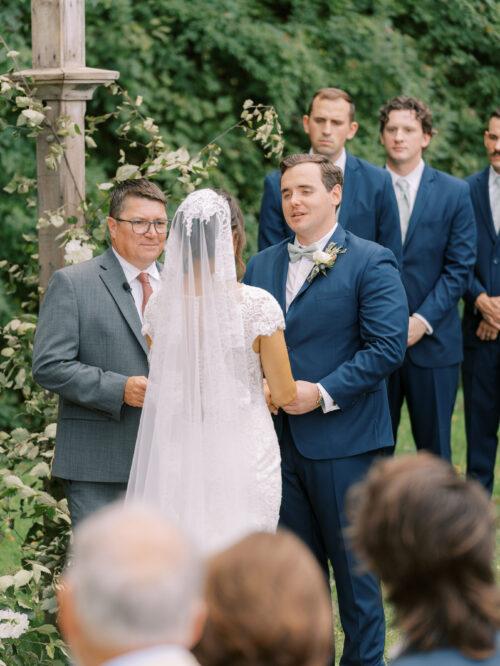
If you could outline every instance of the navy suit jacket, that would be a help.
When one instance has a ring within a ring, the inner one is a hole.
[[[362,238],[374,241],[392,250],[399,264],[402,256],[400,223],[397,204],[390,176],[386,171],[347,153],[342,199],[338,221],[344,228]],[[258,242],[259,251],[293,236],[292,232],[286,223],[283,215],[280,183],[281,177],[279,171],[274,171],[266,176],[264,183],[264,192],[261,206]]]
[[[475,260],[476,236],[474,217],[468,183],[425,165],[403,247],[402,277],[408,300],[410,314],[418,313],[424,317],[433,328],[433,334],[424,336],[416,345],[409,348],[407,353],[413,363],[421,367],[443,367],[459,363],[462,359],[462,340],[458,304],[467,287]]]
[[[482,343],[475,333],[481,319],[481,314],[474,308],[474,303],[478,295],[484,292],[491,296],[500,296],[500,236],[495,231],[489,197],[488,181],[489,177],[489,166],[482,171],[473,175],[466,179],[470,187],[471,197],[475,215],[477,232],[477,257],[474,273],[472,274],[470,286],[465,295],[465,303],[463,323],[464,344],[475,346]]]
[[[332,237],[333,241],[347,250],[324,275],[319,274],[310,284],[307,279],[285,314],[286,327],[285,334],[293,375],[297,379],[320,383],[341,408],[325,415],[320,408],[304,415],[288,417],[294,441],[301,454],[310,459],[330,459],[347,457],[393,445],[393,437],[386,390],[385,378],[402,363],[406,347],[408,320],[407,303],[396,260],[391,252],[372,242],[359,238],[338,225]],[[289,260],[286,240],[259,253],[250,260],[244,280],[248,284],[264,288],[276,298],[285,313],[285,295]],[[283,411],[275,421],[278,437],[281,433]]]

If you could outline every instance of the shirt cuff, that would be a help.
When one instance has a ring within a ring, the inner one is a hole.
[[[418,319],[422,322],[423,322],[426,328],[426,334],[428,335],[432,335],[433,333],[433,329],[432,327],[426,319],[421,315],[417,313],[412,313],[414,314],[410,315]]]
[[[334,401],[328,393],[320,383],[317,383],[317,386],[320,392],[321,396],[321,406],[323,413],[327,413],[333,411],[339,410],[340,408]]]

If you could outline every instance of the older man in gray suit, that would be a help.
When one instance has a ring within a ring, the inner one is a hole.
[[[156,185],[144,179],[121,182],[113,191],[108,221],[112,247],[103,254],[88,261],[56,271],[51,279],[40,312],[33,353],[33,373],[35,380],[45,388],[59,395],[59,410],[53,475],[63,479],[73,525],[88,514],[120,496],[126,489],[147,382],[147,344],[141,332],[143,312],[148,298],[160,284],[157,260],[164,247],[167,223],[164,194]]]

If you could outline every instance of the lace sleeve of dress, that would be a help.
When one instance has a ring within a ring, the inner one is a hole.
[[[158,295],[159,291],[157,289],[150,297],[148,301],[145,309],[143,318],[142,335],[144,336],[148,335],[152,339],[154,339],[154,333],[156,318],[156,311],[157,307]]]
[[[255,325],[254,332],[256,337],[260,335],[269,336],[276,332],[278,329],[285,330],[285,323],[283,313],[279,304],[273,296],[262,289],[258,302],[258,306],[255,319]]]

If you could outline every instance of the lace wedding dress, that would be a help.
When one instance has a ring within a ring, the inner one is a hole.
[[[269,293],[258,288],[236,284],[229,209],[225,201],[211,190],[202,190],[189,196],[176,214],[168,240],[161,288],[150,298],[145,313],[144,333],[152,338],[148,385],[127,494],[127,501],[139,499],[150,503],[186,532],[204,553],[210,553],[225,547],[253,530],[274,531],[277,525],[281,498],[280,452],[271,417],[264,398],[260,357],[251,347],[258,336],[267,336],[285,327],[281,307]]]

